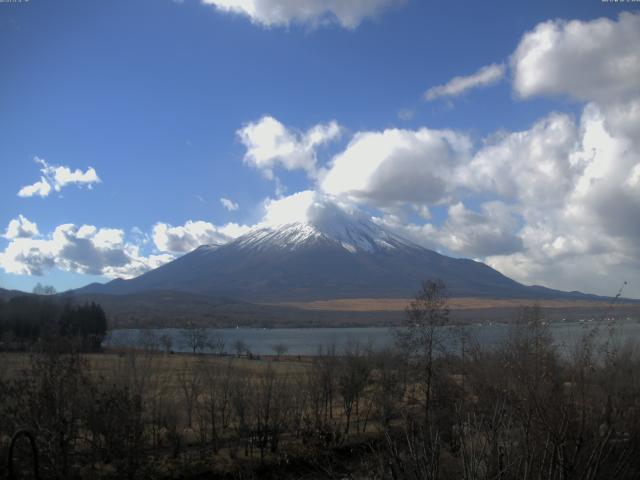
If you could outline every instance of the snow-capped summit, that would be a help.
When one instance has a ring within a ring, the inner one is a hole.
[[[272,249],[294,250],[301,248],[306,248],[319,244],[336,245],[349,252],[354,253],[363,251],[368,252],[384,249],[392,249],[404,246],[415,247],[415,245],[377,225],[361,213],[354,211],[348,211],[334,203],[325,200],[321,202],[315,201],[306,207],[305,216],[297,221],[289,223],[271,223],[265,222],[233,242],[240,248],[265,250]]]
[[[386,297],[410,297],[425,279],[441,278],[452,295],[470,296],[540,298],[567,295],[563,292],[524,286],[506,277],[483,263],[465,259],[450,258],[419,246],[388,231],[348,206],[309,191],[269,203],[264,222],[231,242],[220,246],[203,246],[169,263],[136,278],[87,287],[84,293],[135,293],[150,290],[172,290],[262,302],[347,298]]]

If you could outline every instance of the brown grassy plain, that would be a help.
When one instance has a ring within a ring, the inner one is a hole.
[[[284,374],[290,376],[301,375],[307,370],[311,361],[311,357],[284,356],[277,360],[272,356],[263,356],[259,359],[249,359],[245,357],[207,355],[179,354],[146,353],[139,351],[115,350],[108,350],[103,353],[90,353],[82,356],[88,364],[89,369],[96,378],[101,378],[108,382],[122,379],[122,374],[131,367],[133,357],[147,376],[162,376],[165,381],[164,385],[176,390],[176,396],[180,394],[178,383],[180,376],[186,372],[192,372],[195,366],[199,366],[205,369],[223,369],[231,362],[236,369],[258,375],[265,372],[270,366],[278,374]],[[31,354],[24,352],[0,352],[0,378],[10,379],[27,372],[30,367]]]
[[[270,305],[292,307],[304,310],[339,311],[371,312],[380,311],[399,312],[404,310],[411,300],[404,298],[348,298],[345,299],[319,300],[307,302],[289,302],[269,304]],[[512,308],[515,309],[533,304],[531,299],[497,299],[473,297],[449,298],[449,306],[451,310]],[[564,309],[587,308],[609,308],[611,301],[573,300],[540,300],[535,302],[542,308]],[[624,307],[636,308],[640,307],[637,303],[628,303],[622,302],[616,304],[617,308]]]

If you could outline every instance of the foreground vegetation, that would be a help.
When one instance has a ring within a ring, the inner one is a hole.
[[[490,349],[480,347],[461,327],[457,345],[446,351],[439,327],[448,322],[447,300],[441,284],[429,281],[407,310],[406,329],[398,333],[395,349],[377,352],[356,343],[339,352],[330,349],[308,359],[277,358],[254,360],[238,355],[170,355],[148,344],[144,350],[105,354],[83,354],[74,349],[73,339],[56,335],[39,344],[31,353],[4,353],[0,359],[0,455],[6,459],[11,434],[26,427],[36,438],[42,478],[261,478],[526,479],[585,479],[638,478],[640,474],[640,359],[632,346],[614,344],[611,323],[590,328],[574,351],[562,351],[553,345],[548,326],[537,307],[524,309],[505,342]],[[15,453],[15,470],[32,468],[28,443],[22,439]]]

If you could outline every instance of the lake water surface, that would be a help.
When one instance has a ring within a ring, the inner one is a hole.
[[[352,341],[378,349],[391,345],[394,340],[392,329],[384,327],[363,327],[361,328],[283,328],[265,329],[247,328],[225,329],[207,329],[211,335],[222,335],[226,343],[226,352],[233,352],[233,343],[241,339],[254,355],[274,354],[273,346],[279,344],[286,345],[288,355],[313,355],[334,345],[339,353]],[[110,332],[104,344],[108,347],[140,347],[146,338],[157,338],[164,334],[169,335],[172,339],[172,350],[176,352],[188,352],[189,348],[184,340],[183,330],[174,328],[146,330],[132,329],[117,329]],[[602,342],[609,337],[610,322],[583,322],[560,322],[551,324],[551,331],[556,345],[562,350],[568,351],[579,342],[585,333],[599,325],[598,336]],[[464,326],[465,333],[486,348],[496,345],[507,337],[511,327],[502,324]],[[613,337],[616,342],[621,343],[640,340],[640,321],[632,319],[614,321]],[[450,346],[454,348],[461,329],[455,327],[444,327],[443,334]]]

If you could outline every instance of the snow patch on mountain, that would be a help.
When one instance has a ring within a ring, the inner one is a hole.
[[[263,223],[231,243],[240,248],[264,251],[269,249],[292,250],[321,243],[339,245],[350,253],[367,252],[404,247],[416,248],[415,245],[377,225],[363,214],[355,210],[350,210],[325,197],[321,197],[313,192],[302,192],[297,198],[297,203],[293,204],[291,197],[283,200],[283,204],[272,205],[271,216]],[[291,208],[290,215],[287,215],[287,207]],[[287,223],[288,219],[295,220]]]
[[[211,253],[215,251],[225,244],[221,243],[214,243],[210,244],[207,244],[201,245],[194,250],[203,253]]]

